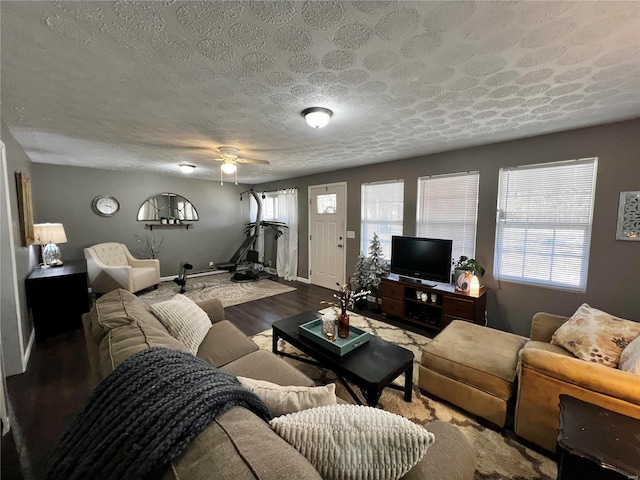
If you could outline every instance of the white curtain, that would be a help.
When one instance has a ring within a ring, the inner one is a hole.
[[[277,239],[277,273],[279,277],[284,277],[284,279],[289,281],[297,279],[298,259],[298,193],[297,189],[278,190],[278,221],[285,223],[288,228],[284,228],[284,233]]]

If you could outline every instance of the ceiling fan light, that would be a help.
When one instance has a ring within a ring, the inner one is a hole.
[[[314,128],[320,128],[324,127],[328,124],[333,113],[331,110],[325,108],[319,107],[314,107],[306,109],[302,112],[302,115],[305,119],[308,125]]]
[[[196,168],[196,166],[191,164],[183,163],[179,165],[179,166],[182,172],[188,174],[193,172]]]
[[[234,162],[225,160],[220,167],[223,173],[228,174],[232,174],[236,172],[237,168],[236,164]]]

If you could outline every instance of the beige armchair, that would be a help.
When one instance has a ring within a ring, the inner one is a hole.
[[[537,313],[533,318],[531,329],[531,339],[520,352],[519,373],[518,371],[519,385],[514,428],[516,435],[551,452],[555,452],[559,422],[559,394],[566,394],[628,416],[640,419],[640,377],[635,374],[579,359],[562,347],[550,343],[554,331],[569,318],[545,313]]]
[[[92,289],[96,293],[102,294],[120,288],[127,290],[133,293],[152,286],[156,288],[160,281],[160,272],[159,259],[138,259],[132,256],[126,245],[114,242],[107,242],[94,245],[84,249],[84,255],[87,261],[87,269]]]

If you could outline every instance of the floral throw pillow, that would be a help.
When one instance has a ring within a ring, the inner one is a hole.
[[[640,322],[636,322],[619,318],[597,309],[591,307],[584,302],[569,320],[555,331],[551,343],[561,346],[583,360],[599,363],[611,367],[617,367],[620,360],[621,352],[636,338],[640,335]]]

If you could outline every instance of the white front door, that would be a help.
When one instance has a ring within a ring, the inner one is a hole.
[[[345,283],[346,257],[346,183],[314,186],[309,187],[310,257],[310,280],[312,284],[335,290],[341,285]]]

